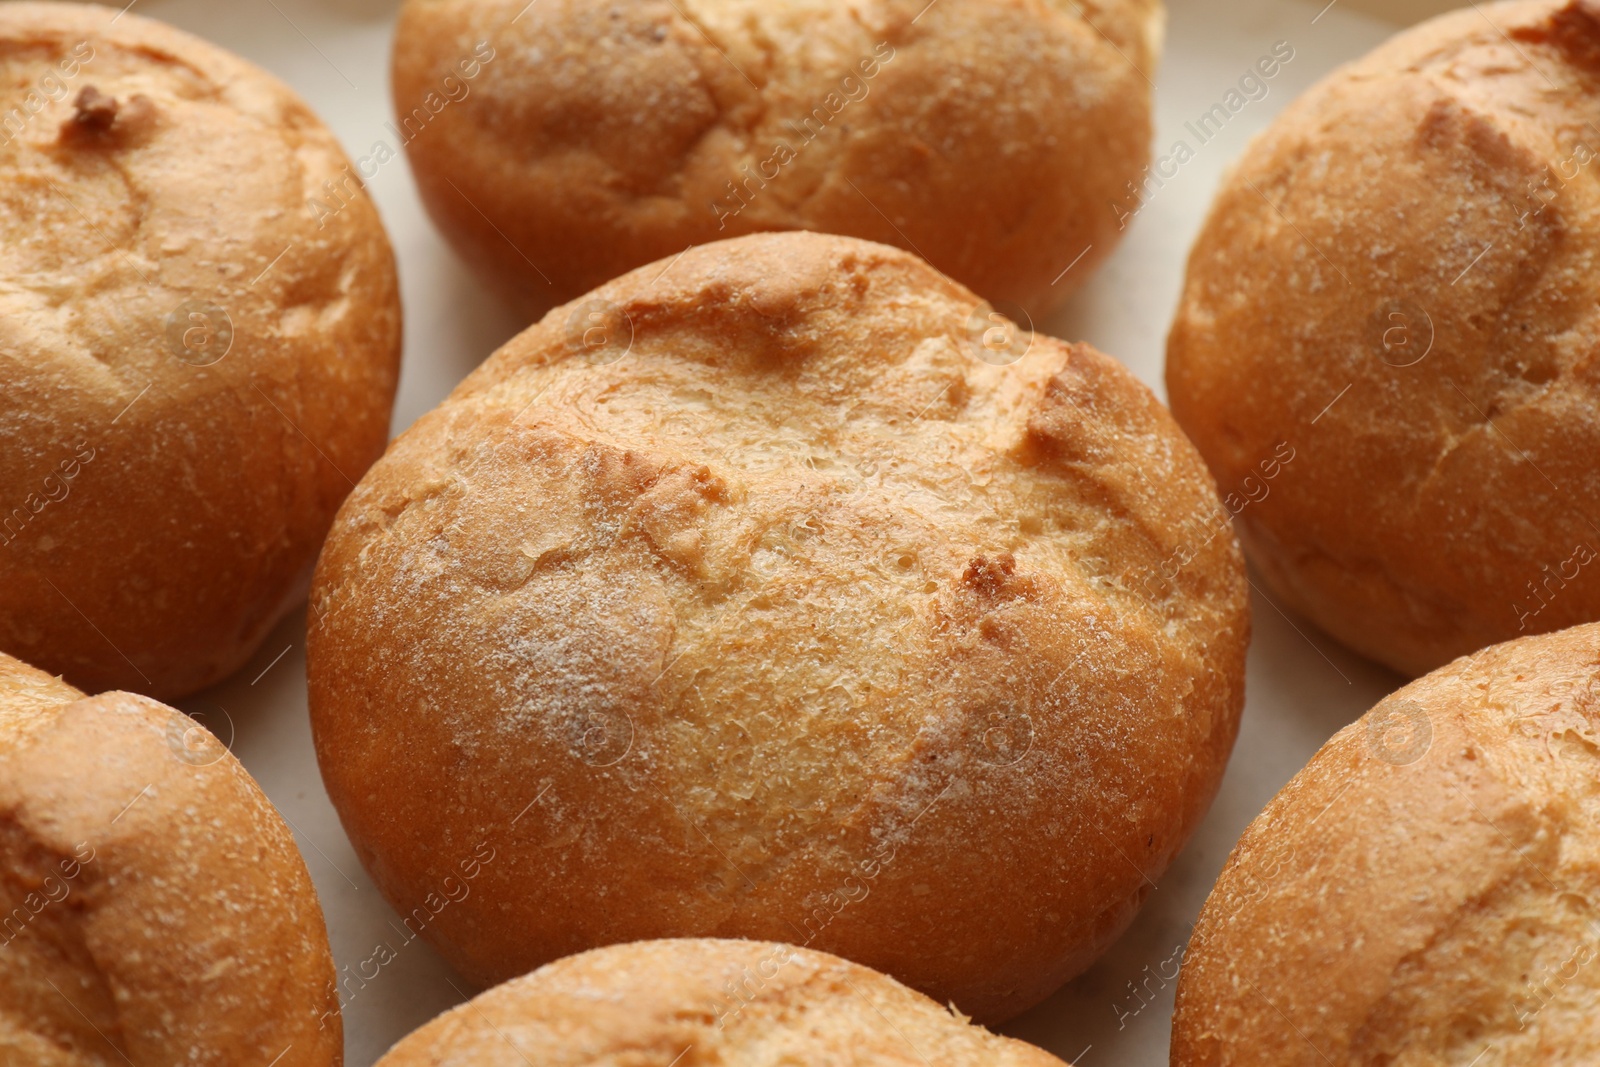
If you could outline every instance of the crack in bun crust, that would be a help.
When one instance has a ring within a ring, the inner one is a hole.
[[[427,933],[463,973],[486,985],[594,945],[662,936],[747,936],[803,942],[857,960],[987,1020],[1016,1013],[1082,969],[1121,931],[1210,802],[1237,731],[1248,630],[1246,586],[1238,547],[1203,464],[1157,400],[1120,365],[1090,348],[1036,336],[1019,362],[1000,367],[975,356],[993,326],[976,297],[906,253],[853,239],[797,233],[736,238],[627,275],[522,333],[396,442],[344,505],[319,565],[309,618],[309,698],[323,779],[362,860],[402,915],[454,891],[469,856],[492,851],[460,901],[428,910]],[[615,352],[584,348],[591,314],[612,322]],[[1168,570],[1165,586],[1133,579]]]
[[[942,0],[638,0],[624,5],[590,0],[411,0],[401,9],[393,58],[394,103],[419,191],[438,226],[485,280],[533,316],[641,265],[696,245],[753,232],[800,229],[857,236],[907,248],[991,300],[1021,303],[1037,318],[1061,300],[1116,246],[1121,226],[1116,208],[1148,163],[1152,129],[1150,93],[1165,14],[1159,0]]]

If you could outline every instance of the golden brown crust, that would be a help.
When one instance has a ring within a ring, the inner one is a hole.
[[[1283,439],[1293,443],[1302,458],[1241,516],[1243,539],[1273,591],[1353,648],[1413,675],[1490,643],[1600,618],[1600,420],[1600,366],[1594,257],[1600,246],[1600,197],[1592,180],[1600,149],[1600,6],[1583,0],[1475,5],[1407,32],[1311,89],[1257,140],[1225,184],[1190,261],[1188,283],[1170,341],[1167,377],[1173,410],[1229,492]]]
[[[307,204],[347,163],[330,131],[278,80],[213,46],[155,22],[102,6],[22,2],[0,5],[0,382],[0,646],[89,689],[126,688],[171,698],[213,682],[237,667],[302,592],[317,548],[338,503],[384,445],[399,356],[399,307],[392,255],[374,208],[363,194],[352,195],[345,209],[320,220]]]
[[[534,316],[636,267],[695,245],[757,231],[804,229],[857,236],[908,248],[991,300],[1021,302],[1037,317],[1067,295],[1115,245],[1121,229],[1116,209],[1150,157],[1150,90],[1164,15],[1160,0],[948,0],[932,6],[924,0],[643,0],[625,5],[583,0],[410,0],[401,11],[393,61],[394,100],[419,190],[439,227],[489,282]]]
[[[1180,977],[1172,1046],[1174,1067],[1466,1065],[1474,1062],[1578,1067],[1600,1061],[1600,1033],[1593,1024],[1600,1005],[1600,844],[1600,624],[1498,645],[1440,669],[1398,691],[1330,741],[1246,831],[1204,908]]]
[[[342,1062],[342,1032],[332,959],[313,887],[286,825],[241,765],[202,727],[170,708],[131,694],[110,693],[45,708],[35,700],[35,719],[18,744],[0,734],[0,1062],[48,1067],[164,1067],[177,1063],[226,1067],[271,1063],[281,1067],[335,1067]],[[32,670],[4,657],[0,724],[18,712],[10,680]]]
[[[427,1067],[446,1062],[486,1067],[589,1067],[804,1063],[856,1067],[1063,1067],[1061,1060],[1020,1041],[988,1033],[882,974],[829,955],[775,943],[721,940],[671,940],[630,943],[567,957],[489,991],[443,1015],[406,1037],[379,1061],[378,1067]]]
[[[0,752],[20,745],[38,729],[48,722],[61,707],[84,697],[83,693],[59,679],[0,652]]]
[[[988,1020],[1020,1011],[1084,967],[1119,933],[1210,802],[1235,736],[1248,634],[1246,587],[1238,550],[1203,464],[1153,396],[1113,359],[1042,336],[1010,367],[977,359],[989,321],[973,295],[898,249],[798,232],[717,243],[624,277],[523,332],[396,442],[343,508],[318,567],[308,639],[311,708],[323,778],[361,857],[402,915],[446,894],[479,849],[489,853],[463,902],[436,909],[427,932],[461,971],[486,985],[594,945],[664,936],[745,936],[802,942],[861,961]],[[591,313],[613,326],[610,346],[580,348]]]

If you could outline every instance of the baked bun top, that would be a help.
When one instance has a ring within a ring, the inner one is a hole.
[[[760,231],[804,229],[871,239],[911,250],[991,300],[1020,302],[1040,316],[1087,277],[1121,236],[1118,209],[1150,158],[1151,93],[1165,17],[1160,0],[998,0],[931,4],[922,0],[640,0],[622,6],[597,0],[411,0],[401,9],[392,64],[396,120],[430,213],[494,285],[537,314],[630,270],[695,245]]]
[[[309,660],[313,721],[324,779],[361,856],[404,913],[477,841],[493,839],[500,855],[473,893],[484,908],[501,893],[524,922],[472,918],[475,902],[450,907],[433,929],[453,963],[486,984],[596,944],[658,936],[724,934],[798,940],[814,906],[869,857],[901,849],[864,902],[833,918],[814,945],[862,961],[988,1020],[1040,998],[1114,938],[1210,801],[1237,729],[1248,626],[1243,563],[1205,467],[1152,394],[1116,362],[1088,347],[1021,333],[952,281],[900,250],[851,239],[793,232],[723,241],[633,273],[552,314],[508,344],[395,443],[347,502],[325,548],[313,592]],[[1024,850],[1001,827],[1027,828]]]
[[[248,774],[216,738],[185,715],[143,697],[118,692],[87,698],[52,678],[0,653],[0,1062],[55,1067],[271,1064],[281,1067],[335,1067],[342,1062],[342,1032],[332,963],[317,898],[288,828]]]
[[[442,1063],[469,1063],[477,1067],[590,1067],[625,1062],[632,1067],[665,1067],[687,1063],[805,1063],[863,1067],[932,1063],[947,1067],[1062,1067],[1061,1060],[1022,1042],[990,1033],[882,974],[829,955],[784,944],[710,939],[634,942],[565,958],[489,991],[435,1019],[398,1043],[377,1067],[429,1067]]]
[[[1397,691],[1331,740],[1260,815],[1242,838],[1200,916],[1180,976],[1172,1046],[1174,1067],[1433,1064],[1505,1063],[1574,1067],[1599,1063],[1600,921],[1591,902],[1600,897],[1600,624],[1498,645],[1448,665]]]
[[[1588,0],[1473,5],[1405,32],[1307,92],[1255,141],[1224,185],[1190,260],[1188,281],[1170,341],[1167,377],[1173,410],[1229,492],[1282,440],[1299,449],[1298,468],[1240,516],[1245,542],[1274,590],[1345,643],[1411,675],[1495,642],[1600,618],[1600,512],[1600,286],[1594,265],[1600,250],[1600,82],[1600,6]]]
[[[334,137],[291,91],[272,76],[204,41],[113,6],[20,2],[0,4],[0,229],[0,545],[7,561],[0,589],[0,647],[89,689],[126,688],[170,698],[195,690],[236,668],[299,595],[336,505],[384,445],[399,356],[399,305],[392,254],[375,211],[363,193],[346,186],[343,207],[319,218],[307,201],[330,199],[325,182],[343,183],[347,162]]]
[[[84,697],[83,693],[57,678],[0,652],[0,752],[20,745],[64,706]]]

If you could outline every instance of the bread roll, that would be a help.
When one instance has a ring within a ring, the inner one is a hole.
[[[1021,303],[1036,317],[1057,304],[1113,249],[1121,234],[1130,186],[1142,179],[1152,135],[1151,86],[1165,16],[1160,0],[1103,0],[1086,6],[1057,0],[866,0],[642,0],[624,5],[598,0],[410,0],[401,10],[393,57],[394,135],[405,147],[426,206],[448,239],[487,282],[533,316],[635,268],[700,244],[759,231],[806,229],[867,238],[909,249],[991,300]]]
[[[305,588],[318,546],[340,501],[384,446],[397,371],[401,316],[392,254],[377,215],[364,194],[347,188],[343,209],[318,215],[309,201],[345,178],[346,159],[328,129],[278,80],[207,43],[113,6],[16,2],[0,4],[0,547],[0,647],[94,692],[119,687],[171,699],[216,681],[242,664]]]
[[[906,1067],[934,1062],[942,1067],[1064,1067],[1059,1059],[1020,1041],[993,1035],[886,976],[838,958],[784,944],[722,940],[670,940],[624,944],[565,958],[489,991],[435,1019],[395,1045],[377,1067],[433,1067],[440,1064],[470,1064],[474,1067],[578,1067],[625,1062],[631,1067],[680,1067],[684,1064],[827,1064],[839,1067]]]
[[[1330,741],[1246,830],[1203,910],[1181,970],[1172,1045],[1172,1067],[1442,1067],[1446,1065],[1576,1067],[1600,1063],[1600,915],[1600,807],[1595,798],[1600,772],[1600,625],[1593,624],[1495,646],[1427,675],[1390,696]]]
[[[1600,115],[1600,4],[1544,0],[1466,8],[1406,32],[1313,88],[1259,138],[1227,179],[1190,259],[1188,280],[1170,339],[1167,379],[1174,413],[1210,463],[1225,494],[1237,494],[1243,540],[1273,593],[1355,649],[1411,675],[1495,642],[1600,618],[1600,416],[1600,310],[1600,194],[1593,182]],[[1268,485],[1258,466],[1286,442],[1300,458]]]
[[[1237,731],[1248,624],[1242,560],[1205,468],[1158,402],[1122,366],[1088,347],[1020,333],[962,288],[905,252],[852,239],[793,232],[719,242],[631,274],[552,314],[508,344],[393,445],[341,510],[314,581],[308,648],[311,714],[323,778],[357,850],[383,892],[473,981],[491,985],[587,947],[666,936],[783,938],[854,959],[987,1020],[1021,1011],[1086,966],[1124,927],[1210,802]],[[1167,585],[1134,583],[1182,555]]]
[[[110,693],[88,698],[57,680],[0,653],[0,1064],[36,1067],[242,1067],[335,1067],[342,1063],[342,1033],[333,965],[315,892],[287,827],[253,780],[215,737],[180,712],[129,693]]]

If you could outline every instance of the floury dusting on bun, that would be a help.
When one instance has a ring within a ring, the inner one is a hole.
[[[653,937],[714,936],[788,941],[857,960],[987,1021],[1018,1013],[1088,965],[1122,931],[1208,806],[1232,745],[1243,695],[1248,589],[1227,514],[1202,463],[1155,397],[1119,364],[1091,348],[1028,333],[909,253],[855,239],[795,233],[723,241],[642,269],[552,313],[506,346],[396,442],[344,506],[318,568],[309,621],[310,706],[323,779],[362,860],[398,912],[411,913],[480,841],[492,842],[497,858],[424,932],[461,971],[486,985],[593,946]]]

